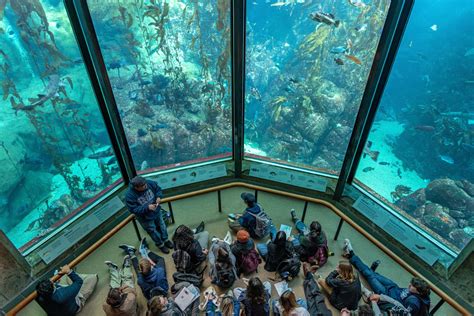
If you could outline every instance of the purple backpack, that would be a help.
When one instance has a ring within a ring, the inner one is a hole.
[[[249,274],[254,272],[258,270],[258,265],[262,262],[260,257],[256,250],[255,249],[251,249],[251,250],[242,253],[238,261],[239,261],[239,272],[245,274]]]

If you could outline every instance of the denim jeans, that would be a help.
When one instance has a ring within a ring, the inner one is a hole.
[[[396,283],[389,279],[375,272],[365,265],[359,257],[354,254],[350,259],[350,263],[365,277],[373,291],[377,294],[382,294],[387,295],[396,300],[400,301],[400,294],[402,290]]]
[[[141,217],[137,216],[137,219],[143,228],[150,236],[156,245],[157,247],[161,247],[168,239],[168,235],[167,228],[161,215],[152,220],[148,220]]]

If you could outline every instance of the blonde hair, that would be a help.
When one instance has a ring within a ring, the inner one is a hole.
[[[280,303],[283,309],[283,316],[287,316],[290,315],[291,311],[297,307],[298,307],[298,303],[297,305],[295,294],[291,291],[287,289],[280,297]]]
[[[353,282],[355,279],[354,271],[352,266],[349,261],[342,260],[344,261],[340,261],[338,266],[339,268],[339,274],[338,278],[351,282]]]
[[[142,258],[139,262],[139,267],[141,272],[146,275],[149,273],[150,273],[152,267],[151,263],[148,259]]]
[[[233,316],[234,314],[234,301],[232,297],[231,296],[227,296],[223,298],[221,303],[220,306],[222,316]]]

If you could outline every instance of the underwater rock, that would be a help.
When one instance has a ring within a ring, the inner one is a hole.
[[[472,237],[468,234],[462,229],[455,229],[449,233],[449,237],[452,241],[457,247],[462,249],[470,240]]]
[[[466,227],[463,229],[466,234],[467,234],[472,238],[474,238],[474,227],[473,227],[474,225]]]
[[[294,128],[307,140],[314,143],[317,142],[323,133],[326,132],[328,124],[328,118],[318,113],[314,113],[305,116],[301,114],[297,119],[298,124],[294,124]]]
[[[457,221],[449,215],[441,205],[429,204],[425,206],[425,214],[422,218],[422,223],[439,234],[443,237],[448,238],[449,232],[458,227]]]
[[[417,208],[425,204],[426,202],[425,189],[421,188],[423,189],[419,189],[412,193],[399,199],[399,200],[395,202],[396,207],[397,206],[416,217],[422,216],[424,214],[422,214],[418,216],[413,215]]]
[[[459,210],[463,211],[466,210],[468,202],[473,199],[461,188],[457,185],[455,181],[445,178],[447,179],[437,179],[433,181],[429,184],[425,190],[427,199],[433,202],[438,203],[451,209]]]
[[[464,190],[469,196],[474,197],[474,184],[466,180],[461,180],[460,183],[461,183]]]
[[[463,219],[467,216],[466,215],[464,212],[456,210],[450,210],[448,214],[457,220],[458,219]]]
[[[411,214],[412,216],[416,218],[420,218],[424,216],[425,212],[425,206],[423,205],[419,207],[414,210]]]
[[[335,85],[334,83],[328,80],[321,80],[316,92],[315,98],[316,104],[322,108],[319,112],[325,113],[332,117],[334,117],[344,112],[345,106],[347,99],[347,95],[344,90]]]

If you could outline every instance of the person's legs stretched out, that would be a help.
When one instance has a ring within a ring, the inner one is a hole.
[[[322,294],[317,283],[314,278],[313,273],[317,268],[312,269],[309,263],[303,263],[303,269],[305,277],[303,285],[307,306],[307,309],[310,315],[320,315],[327,316],[332,314],[329,310],[325,304],[324,296]]]

